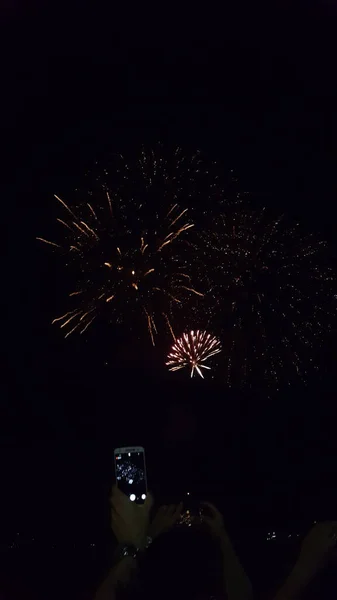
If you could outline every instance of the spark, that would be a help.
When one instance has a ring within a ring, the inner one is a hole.
[[[107,262],[104,262],[104,265],[110,268],[112,268],[112,267],[111,263]]]
[[[91,212],[96,220],[97,222],[98,220],[97,216],[96,214],[90,203],[87,203],[87,205],[89,208]]]
[[[65,339],[75,331],[80,325],[80,323],[78,323],[65,335]]]
[[[149,269],[144,275],[145,278],[148,274],[149,274],[155,271],[155,269],[153,268]]]
[[[162,250],[162,248],[170,243],[171,243],[172,240],[169,240],[165,242],[158,248],[158,252]]]
[[[75,214],[73,212],[63,200],[56,195],[53,196],[66,208],[66,209],[75,219],[77,218]]]
[[[80,321],[81,321],[89,314],[94,310],[95,310],[95,307],[93,307],[93,308],[89,310],[81,316]]]
[[[55,246],[56,247],[61,248],[61,246],[60,245],[45,239],[40,237],[36,237],[36,239],[45,243],[49,245]]]
[[[80,332],[80,334],[83,334],[84,332],[90,325],[96,317],[96,316],[95,314],[92,318],[85,326]]]
[[[73,230],[66,222],[59,218],[57,218],[58,223],[59,222],[67,228],[73,233]]]
[[[148,326],[148,330],[151,338],[152,344],[154,347],[155,345],[153,333],[153,329],[152,320],[149,314],[146,309],[144,309],[147,317]]]
[[[174,234],[174,232],[170,232],[164,239],[164,241],[168,239],[169,238],[171,238]]]
[[[177,206],[177,203],[173,205],[168,212],[166,216],[166,218],[170,215]]]
[[[92,233],[96,238],[98,241],[99,239],[99,237],[94,230],[89,227],[84,221],[81,221],[81,225],[82,224],[86,227],[88,231]]]
[[[181,217],[184,213],[186,213],[188,209],[187,208],[185,209],[171,222],[170,227],[172,227]]]
[[[141,237],[141,252],[143,255],[145,251],[148,246],[148,244],[145,244],[144,239],[145,238]]]
[[[76,312],[76,308],[75,310],[70,311],[66,313],[60,317],[56,318],[52,321],[52,324],[54,324],[54,323],[59,321],[65,318],[69,315],[74,314],[72,313]]]
[[[74,319],[77,315],[81,313],[81,311],[78,311],[76,312],[59,327],[63,328],[65,326]]]
[[[82,233],[88,237],[90,237],[88,233],[83,229],[75,222],[73,222],[73,223],[78,230]]]
[[[176,237],[178,237],[179,234],[183,232],[195,226],[193,225],[195,224],[187,224],[185,225],[179,229],[175,236]]]
[[[111,301],[111,300],[116,296],[112,295],[106,299],[106,301],[107,303]]]
[[[192,288],[191,288],[184,286],[180,286],[183,288],[199,296],[204,297],[204,294],[201,293]]]
[[[168,296],[175,302],[180,304],[182,303],[181,300],[178,299],[168,292],[167,291]],[[156,288],[154,289],[158,289],[160,288]]]
[[[110,212],[112,217],[112,206],[110,196],[108,192],[108,190],[106,193],[108,201]]]
[[[172,336],[175,342],[176,340],[176,339],[172,326],[166,313],[163,313],[164,318],[165,318],[169,328]]]

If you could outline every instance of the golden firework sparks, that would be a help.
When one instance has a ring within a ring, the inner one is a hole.
[[[91,234],[95,236],[98,241],[99,239],[99,237],[94,230],[87,225],[84,221],[81,221],[81,224],[83,224]]]
[[[77,219],[76,215],[73,212],[63,200],[56,195],[53,196],[66,208],[66,210],[76,219]]]
[[[56,246],[54,247],[63,248],[60,245],[45,239],[40,237],[36,237],[36,239],[45,243],[49,245]]]
[[[108,201],[110,212],[112,217],[112,206],[110,196],[108,192],[108,190],[106,193]]]
[[[174,155],[174,164],[154,152],[142,152],[141,160],[127,164],[121,155],[122,163],[117,159],[114,182],[111,188],[105,178],[108,173],[107,169],[101,174],[91,171],[95,179],[91,181],[87,193],[92,198],[70,205],[55,194],[55,198],[66,212],[66,217],[56,219],[63,227],[64,240],[63,245],[42,238],[38,239],[63,251],[69,258],[66,263],[69,270],[75,267],[76,289],[67,295],[78,303],[77,308],[54,320],[64,329],[71,328],[67,336],[78,328],[81,334],[92,323],[105,304],[115,299],[119,300],[111,304],[109,320],[115,316],[117,323],[128,320],[128,315],[118,314],[124,311],[139,311],[140,322],[142,311],[146,311],[149,332],[153,343],[157,331],[158,315],[162,320],[164,312],[171,317],[174,305],[183,305],[186,298],[190,301],[190,296],[185,293],[194,290],[190,275],[185,283],[191,288],[180,286],[186,274],[177,275],[177,270],[186,268],[186,259],[175,245],[175,240],[195,225],[187,217],[188,209],[180,206],[178,202],[179,197],[183,197],[183,179],[190,190],[196,172],[194,157],[183,162],[180,149]],[[162,186],[164,198],[173,199],[162,214],[160,203],[149,204],[153,201],[152,185]],[[173,338],[174,334],[170,321],[164,316]]]
[[[79,291],[76,291],[69,294],[70,297],[78,295],[84,292],[83,291],[83,290]]]
[[[91,212],[96,220],[97,222],[98,220],[97,216],[93,208],[90,203],[87,203],[87,205],[89,208]]]
[[[182,287],[184,289],[185,289],[199,296],[204,297],[204,294],[203,294],[199,292],[193,288],[192,288],[185,286],[181,285],[183,286],[179,286]]]

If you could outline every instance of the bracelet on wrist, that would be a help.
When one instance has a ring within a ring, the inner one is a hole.
[[[114,562],[118,562],[126,557],[130,557],[135,559],[149,547],[152,542],[152,538],[148,535],[145,541],[145,544],[140,547],[130,544],[119,545],[116,550]]]

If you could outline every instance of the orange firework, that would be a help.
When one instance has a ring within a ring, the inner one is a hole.
[[[87,182],[90,187],[77,192],[70,205],[56,195],[64,214],[57,221],[63,229],[62,242],[58,243],[41,237],[36,238],[63,253],[74,277],[74,286],[70,291],[71,305],[52,321],[59,324],[66,337],[75,332],[84,333],[97,317],[119,324],[123,323],[132,330],[138,322],[146,324],[153,345],[162,316],[174,336],[170,320],[178,308],[204,294],[194,288],[188,250],[192,248],[186,237],[195,225],[186,208],[181,207],[179,201],[192,194],[199,169],[199,159],[197,154],[186,160],[179,148],[170,156],[165,158],[160,145],[155,152],[144,152],[127,164],[122,156],[114,164],[112,178],[108,179],[108,171]]]

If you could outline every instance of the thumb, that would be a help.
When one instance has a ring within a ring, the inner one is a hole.
[[[150,510],[153,505],[153,497],[151,493],[152,492],[148,492],[146,498],[146,499],[143,506],[145,510],[150,511]]]

